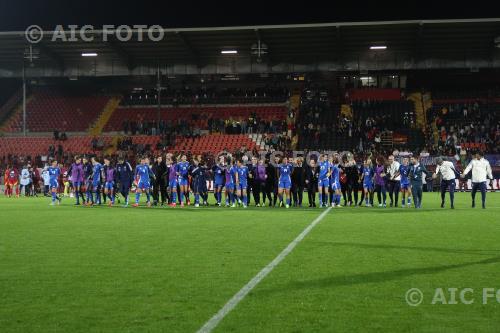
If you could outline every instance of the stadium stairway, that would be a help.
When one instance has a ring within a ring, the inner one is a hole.
[[[426,117],[426,109],[423,100],[423,96],[420,92],[416,92],[409,95],[407,99],[414,102],[415,110],[416,123],[417,127],[424,131],[425,131],[426,125],[425,119]]]
[[[106,104],[102,113],[98,117],[95,123],[90,127],[89,131],[89,135],[94,136],[99,136],[108,122],[111,118],[114,112],[118,107],[121,101],[121,97],[111,97]]]
[[[13,111],[7,111],[9,114],[3,123],[0,127],[0,132],[22,132],[22,112],[23,112],[22,97],[18,102],[11,105]],[[26,104],[30,103],[34,98],[33,94],[26,97]],[[21,122],[16,122],[17,119],[21,119]]]

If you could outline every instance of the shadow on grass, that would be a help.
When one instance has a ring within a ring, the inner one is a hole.
[[[394,245],[386,244],[368,244],[360,243],[338,242],[315,242],[316,244],[325,245],[330,245],[334,247],[338,246],[355,247],[365,249],[380,249],[389,250],[393,249],[400,250],[411,250],[422,251],[439,252],[459,254],[487,255],[492,255],[500,253],[500,250],[494,250],[472,249],[456,249],[433,247],[409,246]]]

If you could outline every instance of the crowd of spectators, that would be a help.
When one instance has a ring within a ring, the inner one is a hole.
[[[473,147],[478,148],[489,153],[500,153],[500,104],[496,103],[484,103],[480,101],[436,105],[427,111],[427,127],[426,144],[434,151],[439,152],[452,150],[458,146]]]
[[[161,90],[160,99],[161,97],[161,104],[170,104],[174,105],[185,104],[216,104],[241,103],[284,102],[289,96],[289,90],[284,87],[267,85],[262,87],[246,88],[217,88],[214,86],[201,85],[193,86],[186,84],[181,88],[175,88],[168,86]],[[154,105],[158,104],[158,92],[156,88],[150,89],[141,89],[126,93],[122,101],[122,105]]]

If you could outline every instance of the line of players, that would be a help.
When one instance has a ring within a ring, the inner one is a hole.
[[[364,200],[366,206],[373,206],[374,192],[378,195],[379,206],[386,207],[386,184],[397,180],[397,189],[389,186],[390,194],[395,191],[395,206],[397,206],[398,192],[402,193],[402,206],[411,204],[412,190],[416,208],[420,208],[422,199],[422,174],[430,175],[428,171],[413,157],[410,164],[407,157],[400,166],[391,155],[387,164],[378,157],[375,167],[370,159],[366,159],[360,171],[352,158],[341,163],[339,155],[320,155],[318,161],[311,159],[301,179],[292,181],[292,173],[296,167],[302,168],[302,159],[276,158],[275,166],[270,168],[254,157],[249,164],[244,158],[235,160],[227,156],[220,156],[217,164],[209,170],[198,158],[194,158],[190,164],[187,160],[186,155],[182,155],[176,162],[171,154],[167,154],[165,164],[160,156],[151,167],[148,157],[142,157],[134,172],[131,165],[120,157],[115,167],[107,156],[102,165],[94,156],[89,160],[76,155],[75,161],[68,170],[76,200],[76,205],[80,205],[80,201],[86,205],[102,204],[101,191],[104,201],[109,198],[109,205],[114,205],[117,193],[121,194],[125,201],[125,205],[129,205],[129,192],[135,190],[135,201],[132,206],[138,206],[142,192],[146,195],[146,205],[151,206],[151,189],[155,192],[156,203],[161,193],[162,203],[168,200],[171,206],[189,204],[190,188],[194,194],[194,206],[208,205],[207,173],[211,171],[214,182],[214,195],[218,206],[222,206],[222,194],[225,193],[225,205],[233,207],[237,205],[247,207],[249,203],[248,190],[253,191],[256,205],[260,206],[259,192],[267,194],[271,206],[279,199],[279,206],[291,207],[291,189],[295,186],[294,201],[298,207],[302,204],[302,196],[305,183],[308,189],[310,206],[316,207],[314,193],[318,191],[319,207],[341,207],[342,190],[349,185],[349,168],[354,169],[362,185],[363,191],[360,203]],[[61,201],[57,195],[58,181],[61,171],[57,165],[57,161],[52,161],[52,165],[48,169],[52,199],[52,205]],[[277,179],[274,191],[266,190],[269,177]],[[271,199],[270,191],[275,192],[275,199]],[[357,202],[357,190],[355,190],[355,205]],[[348,203],[344,191],[344,204]],[[391,207],[394,196],[390,195]],[[265,204],[266,194],[262,200]]]

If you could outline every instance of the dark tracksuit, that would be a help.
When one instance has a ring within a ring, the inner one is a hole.
[[[346,175],[347,181],[346,185],[347,189],[348,202],[351,203],[357,204],[358,200],[359,174],[358,167],[357,165],[353,165],[351,166],[346,166],[344,167],[344,171]],[[354,196],[354,202],[353,199],[353,194]]]
[[[118,186],[119,191],[125,199],[128,204],[128,197],[131,186],[133,182],[134,172],[131,166],[127,161],[123,163],[118,163],[116,166],[116,171]]]
[[[153,165],[152,170],[155,176],[155,180],[153,184],[153,198],[155,206],[159,202],[163,205],[167,200],[167,187],[166,178],[167,170],[165,162],[160,163],[156,162]],[[160,194],[161,196],[161,202],[160,199]]]
[[[269,201],[269,206],[275,205],[277,200],[277,171],[275,167],[270,164],[266,167],[267,180],[266,178],[266,195]],[[274,194],[274,201],[272,195],[270,194]]]
[[[305,182],[305,170],[303,166],[295,166],[292,171],[291,176],[292,184],[291,189],[293,200],[293,205],[296,206],[302,206],[304,188]]]
[[[311,166],[306,166],[305,169],[305,178],[308,194],[309,205],[313,207],[317,206],[316,205],[315,203],[316,193],[318,186],[318,175],[319,171],[317,166],[313,168],[309,167]]]
[[[256,188],[255,175],[255,169],[257,165],[249,164],[247,164],[248,171],[247,188],[247,196],[248,206],[250,203],[250,198],[252,193],[254,198],[255,203],[259,202],[258,201],[258,192]]]
[[[411,165],[409,173],[410,183],[411,181],[411,189],[414,202],[415,208],[421,208],[422,200],[423,184],[422,179],[423,181],[423,174],[430,177],[431,173],[421,164],[416,165]]]
[[[92,191],[93,187],[92,180],[93,168],[91,163],[87,163],[83,165],[84,176],[84,180],[86,192],[86,202],[92,202],[93,204],[93,198]]]

